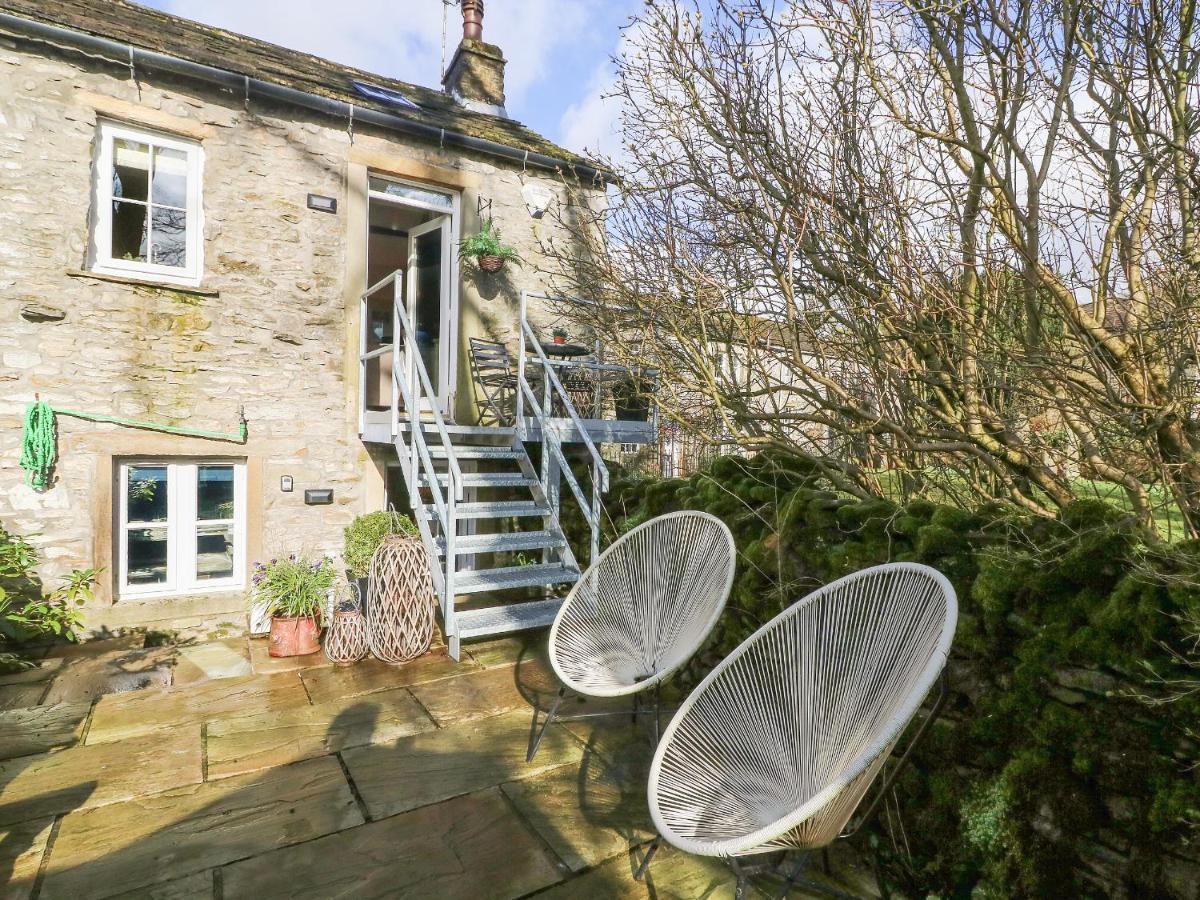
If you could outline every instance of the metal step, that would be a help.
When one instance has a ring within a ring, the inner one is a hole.
[[[455,445],[454,452],[456,458],[462,460],[518,460],[527,455],[523,449],[515,449],[505,446],[494,446],[478,445],[463,446]],[[439,459],[444,459],[447,455],[446,449],[440,444],[429,444],[429,451],[432,458]]]
[[[493,502],[466,502],[457,504],[455,510],[457,519],[472,519],[526,517],[541,517],[549,514],[548,508],[533,501],[495,501]],[[436,508],[431,504],[425,504],[424,508],[431,518],[436,519],[437,513]]]
[[[455,554],[464,554],[542,549],[562,546],[566,543],[563,535],[552,531],[541,530],[539,531],[468,535],[459,536],[455,542]],[[440,556],[445,554],[445,538],[438,538],[438,549]]]
[[[468,426],[462,425],[446,424],[446,432],[452,436],[483,437],[512,437],[515,433],[515,427]],[[433,420],[421,422],[423,433],[437,435],[437,428]],[[399,424],[399,430],[406,433],[411,430],[408,419],[402,418]]]
[[[466,594],[573,582],[578,580],[580,574],[577,570],[556,563],[542,565],[516,566],[456,573],[454,581],[454,590],[456,594]]]
[[[528,487],[538,483],[538,479],[529,477],[521,473],[469,473],[463,473],[461,484],[464,488],[470,488],[491,487],[495,488],[510,487]],[[437,477],[440,484],[445,485],[449,482],[449,473],[439,473]],[[420,479],[420,486],[427,487],[431,484],[428,476],[423,474]]]
[[[455,617],[460,639],[465,639],[545,627],[551,624],[563,602],[562,598],[518,603],[457,613]]]

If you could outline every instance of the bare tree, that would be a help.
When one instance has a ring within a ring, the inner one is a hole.
[[[1120,495],[1147,526],[1167,506],[1192,537],[1200,533],[1200,424],[1196,399],[1197,292],[1200,272],[1198,61],[1194,2],[946,2],[679,0],[649,3],[630,27],[616,90],[624,105],[626,179],[602,217],[602,234],[583,254],[562,252],[568,290],[597,298],[590,322],[622,362],[655,364],[663,372],[665,416],[751,448],[774,445],[808,458],[842,488],[860,495],[956,491],[1049,514],[1078,495],[1081,478],[1103,493]]]

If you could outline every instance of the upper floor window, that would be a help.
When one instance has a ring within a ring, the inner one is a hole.
[[[202,150],[198,143],[108,122],[101,122],[95,173],[95,215],[93,239],[93,270],[109,274],[121,274],[192,285],[199,284],[201,269],[201,192]]]

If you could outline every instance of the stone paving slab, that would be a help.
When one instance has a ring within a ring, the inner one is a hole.
[[[199,725],[160,734],[107,744],[77,746],[54,753],[13,759],[0,763],[0,825],[101,806],[200,782],[202,778],[202,757]]]
[[[537,895],[538,900],[579,900],[583,898],[629,898],[633,900],[730,900],[734,898],[736,880],[730,868],[721,860],[691,856],[664,845],[652,861],[644,881],[634,880],[633,873],[644,852],[642,847],[629,854],[620,856]],[[752,889],[747,898],[757,900],[764,895]]]
[[[443,653],[430,653],[399,666],[391,666],[369,658],[347,667],[306,668],[300,675],[314,704],[379,691],[414,685],[463,674],[476,668],[471,662],[457,663]]]
[[[211,779],[240,774],[377,742],[388,742],[404,736],[434,729],[436,725],[405,688],[401,688],[321,704],[214,721],[207,725],[207,777]]]
[[[545,658],[547,636],[545,632],[538,632],[532,635],[510,637],[464,644],[463,648],[475,663],[485,668],[514,664],[520,660],[532,657]]]
[[[0,884],[4,900],[26,900],[31,897],[53,823],[53,817],[26,822],[0,829]]]
[[[228,866],[223,872],[224,897],[355,898],[437,898],[441,900],[504,900],[522,896],[559,881],[564,875],[496,790],[487,790],[418,810]]]
[[[88,744],[107,742],[233,715],[243,715],[248,711],[273,711],[290,709],[307,705],[308,697],[297,675],[293,673],[218,679],[178,688],[102,696],[95,708],[86,740]]]
[[[528,665],[498,667],[464,674],[460,677],[413,686],[412,693],[442,727],[476,719],[488,717],[519,709],[533,710],[533,702],[539,702],[544,709],[559,689],[552,672],[534,661]]]
[[[173,673],[173,684],[177,686],[218,678],[240,677],[253,674],[246,637],[244,636],[179,647]]]
[[[49,686],[45,683],[34,683],[32,684],[17,684],[0,686],[0,710],[14,710],[27,708],[39,705]]]
[[[41,706],[0,712],[0,759],[13,758],[73,745],[82,737],[85,721],[91,710],[90,703],[71,703],[52,706]]]
[[[212,900],[216,895],[214,891],[214,872],[209,870],[159,884],[141,887],[133,891],[115,895],[108,900]]]
[[[621,772],[612,770],[596,755],[585,755],[581,763],[560,767],[531,779],[503,784],[501,788],[525,819],[540,835],[561,860],[577,872],[613,857],[627,854],[631,848],[653,839],[655,832],[649,815],[644,781],[625,780]]]
[[[345,751],[342,756],[372,819],[378,819],[510,781],[531,777],[566,764],[578,764],[583,752],[576,741],[555,725],[550,728],[533,763],[526,764],[530,718],[525,712],[487,719],[407,737],[390,744],[377,744]]]
[[[364,822],[336,757],[325,757],[258,773],[218,780],[63,816],[47,867],[40,900],[87,897],[95,885],[103,885],[106,892],[118,893],[173,880],[221,865],[359,825]]]
[[[65,663],[61,657],[37,661],[33,667],[16,672],[0,675],[0,685],[22,684],[43,683],[54,677]]]
[[[104,695],[140,690],[146,688],[165,688],[171,685],[176,648],[164,646],[129,650],[114,650],[93,656],[74,656],[65,660],[62,668],[54,679],[42,702],[48,704],[89,701]]]
[[[132,631],[131,633],[109,638],[105,638],[81,642],[65,642],[51,645],[45,654],[46,658],[64,658],[93,657],[107,652],[136,650],[145,647],[146,636],[142,633]]]

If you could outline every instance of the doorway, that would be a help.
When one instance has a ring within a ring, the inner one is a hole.
[[[452,395],[455,382],[457,325],[457,284],[453,242],[458,226],[459,196],[414,184],[373,175],[369,177],[367,255],[367,285],[374,285],[397,271],[403,307],[413,327],[417,356],[404,356],[404,333],[394,335],[394,291],[388,288],[371,294],[364,308],[363,400],[366,413],[391,410],[393,366],[397,364],[393,344],[402,348],[398,363],[406,368],[399,374],[413,384],[417,377],[416,360],[422,361],[441,412],[446,413],[453,408]],[[428,397],[423,397],[422,408],[429,409]]]

